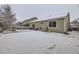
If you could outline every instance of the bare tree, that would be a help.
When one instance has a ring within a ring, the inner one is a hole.
[[[11,6],[9,5],[2,5],[1,8],[2,15],[1,19],[2,17],[1,21],[2,23],[0,24],[3,24],[4,29],[2,30],[6,30],[10,28],[11,28],[12,25],[16,20],[15,14],[12,13]]]

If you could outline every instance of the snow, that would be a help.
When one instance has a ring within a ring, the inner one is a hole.
[[[78,35],[79,37],[79,32],[74,31],[70,32],[69,31],[69,35],[62,34],[62,33],[49,32],[45,32],[30,30],[24,30],[20,31],[12,33],[0,33],[0,54],[78,54],[79,52],[79,38]]]
[[[67,16],[59,16],[61,17],[57,17],[45,19],[42,19],[38,20],[40,19],[32,21],[29,23],[34,22],[45,21],[52,20],[56,20],[61,18],[65,18]]]

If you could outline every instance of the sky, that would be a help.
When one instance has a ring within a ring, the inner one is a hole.
[[[71,21],[77,18],[79,18],[79,6],[76,4],[11,4],[12,9],[13,13],[17,14],[16,15],[17,21],[21,21],[34,17],[38,17],[40,21],[42,19],[53,18],[55,17],[67,15],[68,12],[70,12],[70,19]]]

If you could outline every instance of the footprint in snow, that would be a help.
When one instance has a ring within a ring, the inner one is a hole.
[[[56,45],[55,43],[53,46],[49,47],[45,50],[44,49],[43,53],[48,54],[50,54],[50,50],[51,50],[55,49]]]
[[[56,44],[55,44],[52,46],[47,48],[47,50],[51,50],[55,48],[56,46]]]

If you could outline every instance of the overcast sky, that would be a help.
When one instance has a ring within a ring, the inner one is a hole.
[[[34,16],[39,18],[40,19],[53,18],[54,17],[66,15],[69,11],[70,12],[71,18],[71,20],[78,18],[79,18],[79,7],[78,6],[74,4],[70,5],[66,4],[68,5],[65,5],[61,4],[63,5],[56,4],[58,5],[49,4],[45,5],[47,4],[14,4],[12,5],[11,5],[13,13],[16,13],[16,17],[18,21],[22,21],[29,18],[34,17]]]

